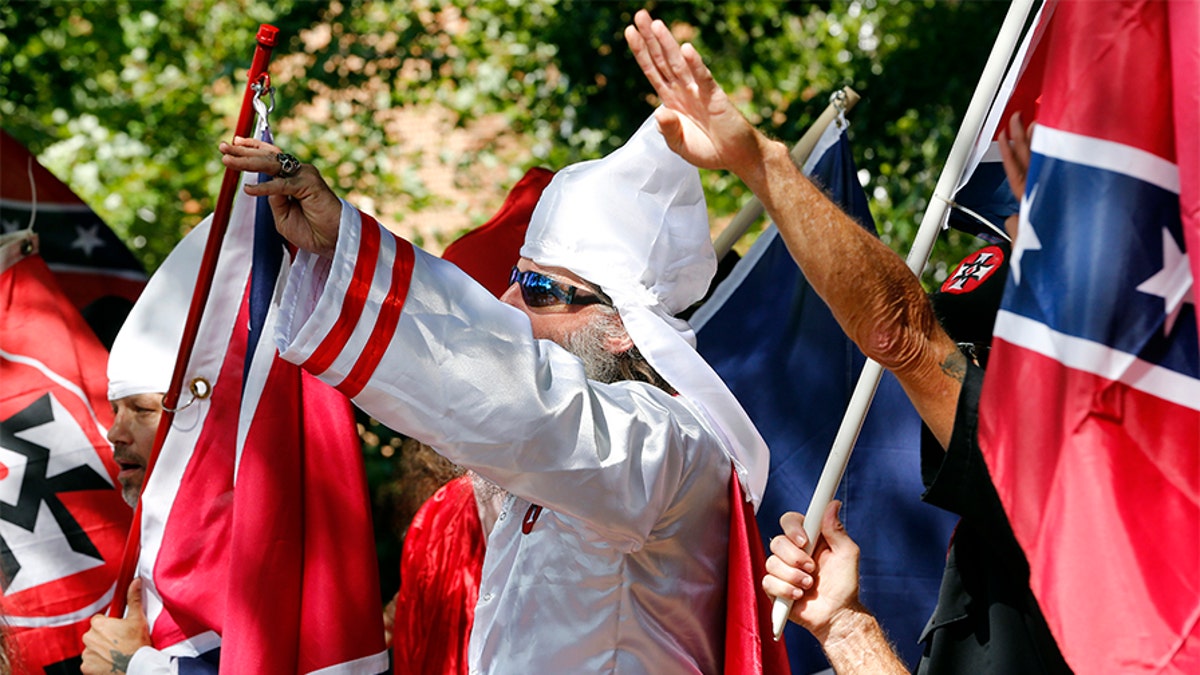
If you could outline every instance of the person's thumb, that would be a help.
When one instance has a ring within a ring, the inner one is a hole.
[[[129,586],[127,593],[127,616],[133,616],[135,612],[139,615],[144,615],[142,600],[142,581],[140,577],[134,579]]]
[[[660,133],[662,134],[669,148],[678,153],[679,149],[682,145],[682,123],[677,112],[669,108],[663,107],[659,107],[654,113]]]
[[[839,500],[833,500],[829,504],[824,514],[821,529],[822,535],[831,549],[835,551],[845,550],[856,545],[847,533],[844,525],[840,519],[840,510],[843,503]]]

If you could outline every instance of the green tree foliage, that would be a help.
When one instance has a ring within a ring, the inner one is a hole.
[[[238,108],[258,23],[269,22],[282,29],[274,72],[282,118],[306,104],[323,103],[324,114],[289,125],[288,143],[321,162],[340,190],[376,200],[402,200],[406,217],[438,202],[411,170],[382,160],[395,146],[381,115],[390,109],[440,106],[462,127],[490,115],[503,115],[507,131],[485,146],[441,155],[439,160],[457,169],[488,163],[511,165],[510,183],[533,163],[553,167],[603,154],[620,144],[647,115],[654,101],[623,40],[622,30],[643,3],[698,48],[749,117],[778,138],[796,139],[825,105],[829,93],[848,84],[865,96],[851,116],[856,148],[884,239],[901,251],[910,241],[1006,7],[1001,2],[891,1],[782,2],[766,0],[714,3],[703,0],[640,3],[569,0],[415,0],[411,2],[278,0],[271,3],[223,0],[105,1],[11,0],[0,4],[0,111],[5,129],[24,142],[104,216],[153,270],[182,234],[211,209],[221,168],[213,146],[229,133]],[[705,174],[715,219],[727,218],[746,197],[743,187],[728,175]],[[938,249],[939,260],[957,259],[963,243]],[[506,185],[474,185],[501,197]]]
[[[281,27],[294,31],[319,19],[319,7],[307,2],[271,2],[286,11],[267,17],[262,3],[93,1],[20,0],[0,4],[0,116],[6,129],[36,153],[132,245],[149,268],[153,270],[184,232],[208,211],[222,170],[214,145],[232,125],[239,99],[233,94],[235,73],[246,71],[253,48],[253,36],[260,20],[281,20]]]

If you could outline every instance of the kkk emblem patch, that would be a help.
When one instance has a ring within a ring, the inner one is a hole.
[[[944,293],[959,294],[968,293],[976,289],[1001,268],[1004,260],[1004,252],[1000,247],[994,245],[983,248],[964,258],[942,285],[940,289]]]

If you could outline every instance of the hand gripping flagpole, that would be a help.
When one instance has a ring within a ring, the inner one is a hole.
[[[834,93],[829,104],[791,149],[790,154],[797,166],[803,166],[827,127],[842,113],[846,113],[854,107],[860,99],[860,95],[850,87],[844,87]],[[732,249],[734,245],[763,214],[764,206],[758,198],[752,196],[722,231],[714,241],[714,249],[718,260],[723,259]]]
[[[1035,0],[1013,0],[993,47],[947,159],[906,261],[910,270],[919,275],[927,261],[948,209],[950,201],[1008,65],[1019,43],[1023,28]],[[811,554],[815,548],[824,514],[838,487],[882,374],[882,365],[868,358],[862,371],[805,515],[804,527],[807,538],[806,552]],[[772,626],[775,639],[780,639],[793,605],[791,598],[775,598],[772,609]]]
[[[143,479],[143,488],[148,481],[179,404],[187,369],[192,353],[200,322],[213,282],[221,244],[228,227],[232,207],[241,172],[227,168],[224,174],[196,284],[170,384],[163,398],[161,417]],[[256,46],[248,76],[248,81],[234,135],[245,137],[251,135],[254,116],[254,99],[268,77],[267,68],[273,50],[277,43],[278,29],[268,24],[261,24],[256,35]],[[108,616],[119,617],[124,614],[128,587],[132,582],[140,548],[141,503],[139,499],[128,536]],[[212,392],[192,392],[202,398]]]

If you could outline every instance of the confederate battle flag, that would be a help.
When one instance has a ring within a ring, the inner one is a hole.
[[[1200,165],[1200,2],[1059,2],[1043,39],[1047,57],[1020,222],[980,407],[980,441],[994,482],[1031,567],[1031,586],[1068,664],[1078,673],[1200,673],[1200,367],[1194,285],[1200,242]]]

